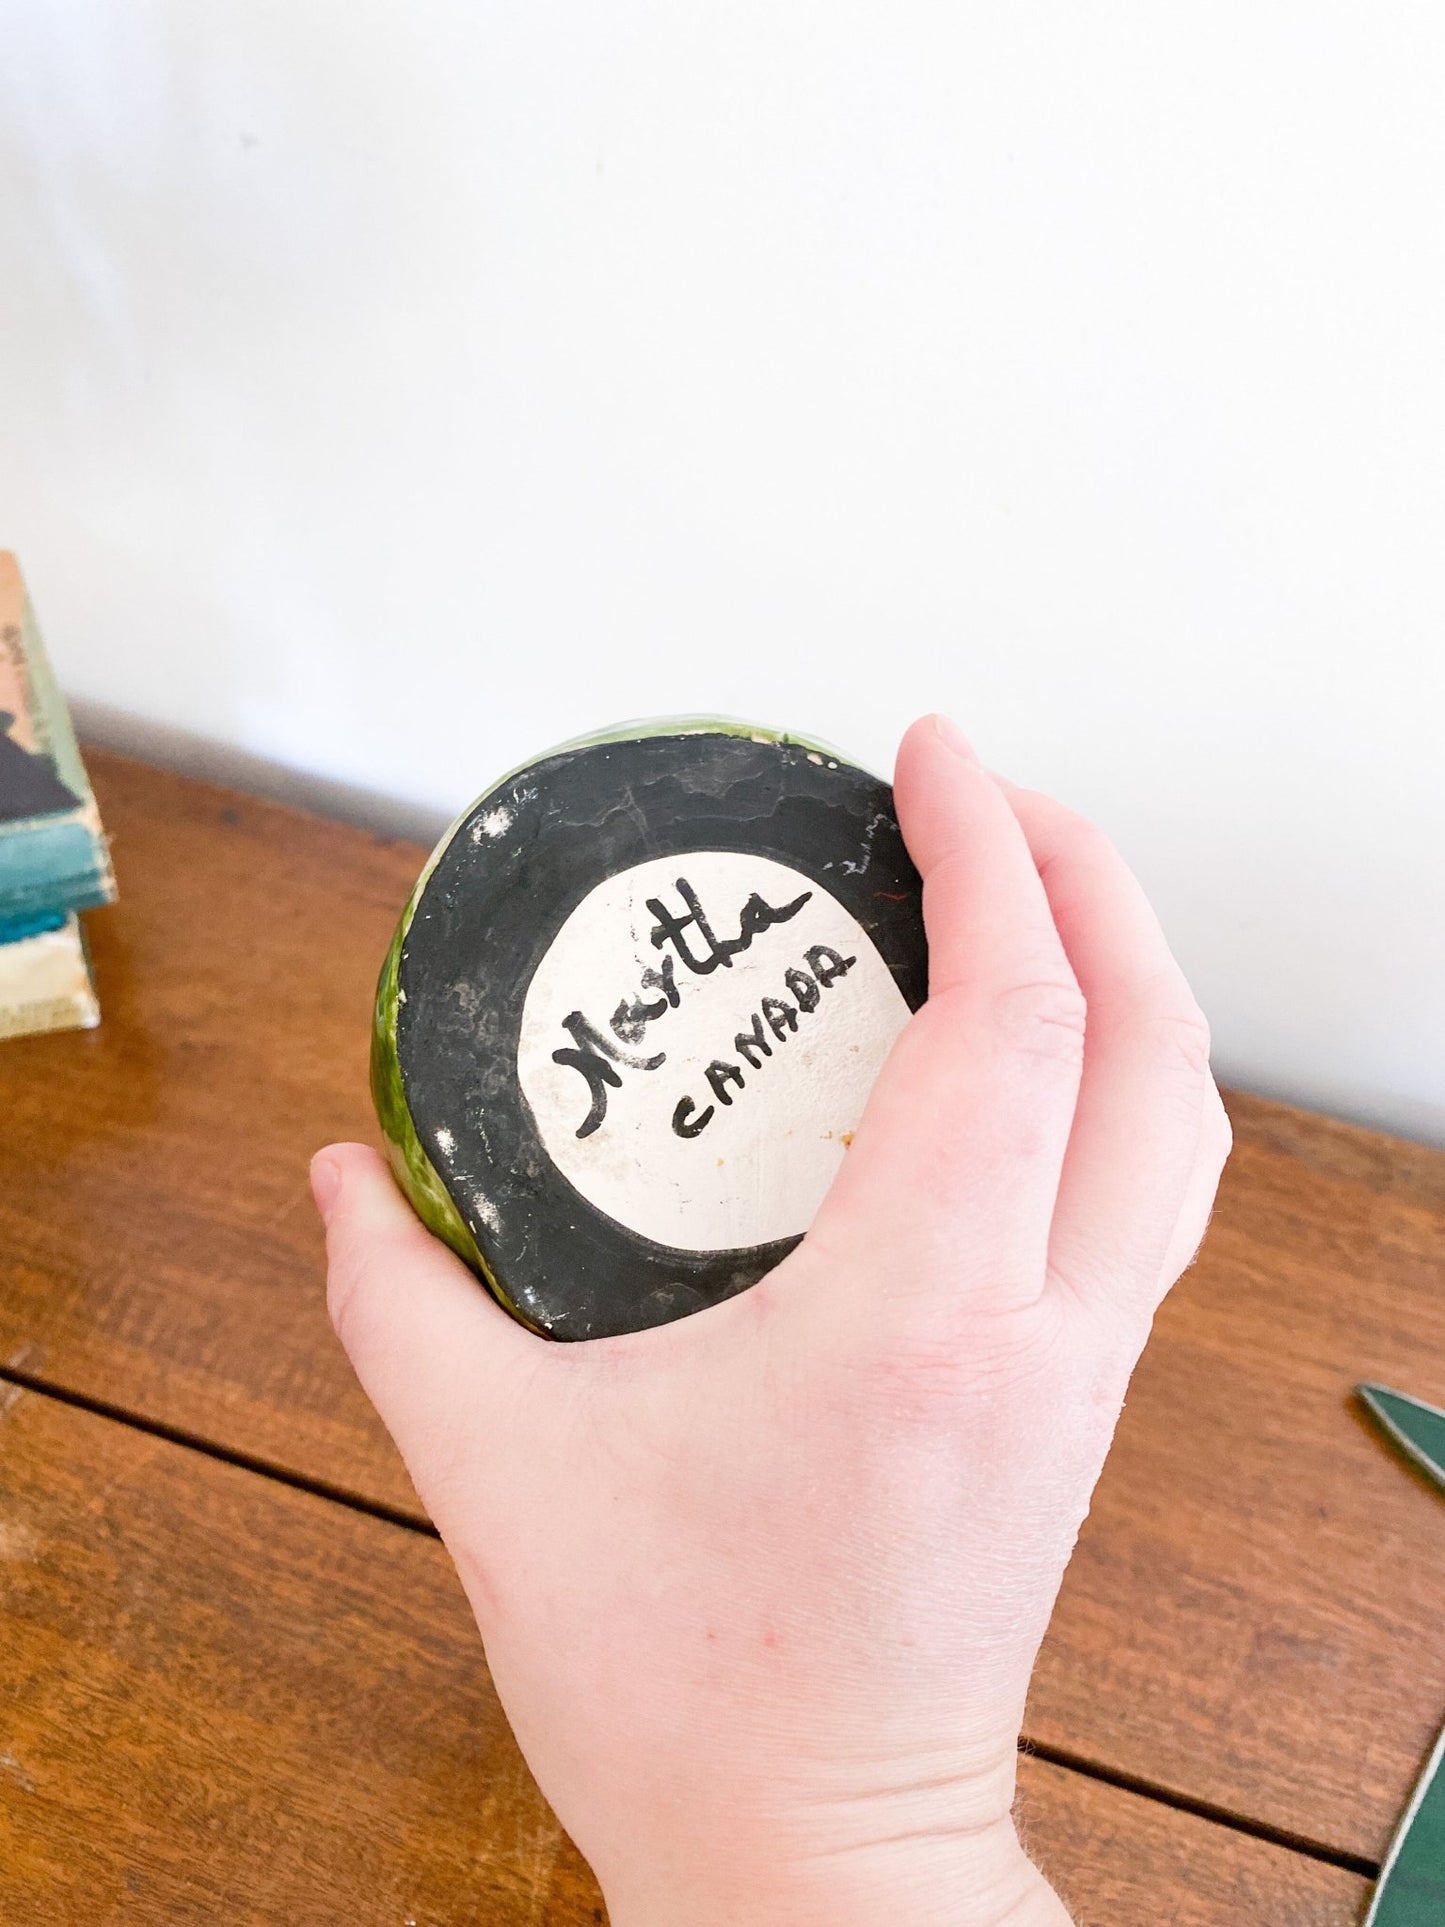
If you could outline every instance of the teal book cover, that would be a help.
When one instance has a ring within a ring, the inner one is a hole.
[[[112,901],[116,889],[107,844],[64,700],[55,682],[15,556],[0,550],[0,940],[15,940],[53,928],[72,912]]]

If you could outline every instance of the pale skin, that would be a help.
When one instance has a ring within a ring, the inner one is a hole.
[[[894,780],[900,826],[924,880],[930,991],[888,1058],[835,1185],[800,1247],[757,1286],[709,1310],[640,1334],[559,1346],[516,1325],[409,1212],[380,1156],[362,1145],[332,1145],[313,1161],[313,1183],[328,1233],[329,1301],[336,1329],[455,1561],[480,1629],[496,1690],[539,1785],[600,1881],[613,1927],[1063,1927],[1069,1912],[1021,1848],[1011,1817],[1018,1740],[1031,1670],[1154,1313],[1201,1240],[1230,1141],[1201,1015],[1140,888],[1102,833],[1050,800],[987,773],[951,723],[927,717],[905,735]]]

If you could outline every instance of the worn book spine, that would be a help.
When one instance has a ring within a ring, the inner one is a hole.
[[[68,913],[113,901],[115,886],[107,843],[67,709],[51,669],[15,555],[0,550],[0,935],[40,931]]]
[[[45,1032],[96,1026],[101,1017],[89,966],[89,960],[78,918],[71,914],[60,928],[0,945],[0,1039]]]

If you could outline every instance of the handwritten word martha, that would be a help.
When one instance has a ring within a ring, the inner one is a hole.
[[[738,936],[730,939],[718,937],[688,879],[680,876],[675,885],[683,910],[670,910],[660,898],[646,898],[646,907],[656,920],[649,934],[651,945],[662,954],[659,967],[643,970],[638,995],[620,1000],[604,1032],[577,1009],[561,1022],[576,1047],[553,1051],[553,1062],[579,1071],[587,1084],[591,1107],[575,1135],[581,1139],[597,1131],[606,1116],[609,1088],[621,1088],[622,1080],[618,1067],[651,1072],[666,1062],[666,1052],[646,1056],[626,1047],[642,1045],[647,1026],[677,1007],[681,997],[675,975],[679,964],[696,977],[731,968],[733,957],[748,950],[759,934],[796,916],[814,894],[810,889],[781,907],[769,905],[758,892],[751,893],[738,914]]]

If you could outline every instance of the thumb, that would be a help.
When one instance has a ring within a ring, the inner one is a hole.
[[[490,1434],[503,1399],[509,1406],[532,1375],[548,1344],[512,1319],[452,1252],[426,1230],[403,1198],[384,1159],[369,1146],[342,1143],[318,1151],[311,1164],[312,1191],[327,1230],[327,1301],[333,1326],[362,1385],[400,1451],[423,1503],[435,1517],[441,1486],[463,1461],[462,1442],[483,1421]]]

